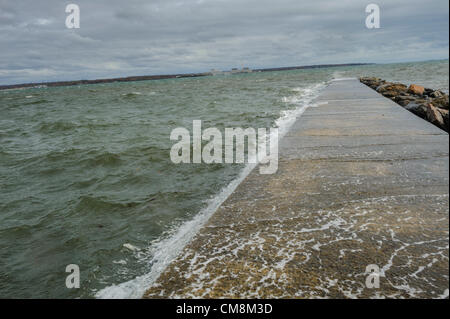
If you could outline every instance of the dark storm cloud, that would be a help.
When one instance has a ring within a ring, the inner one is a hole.
[[[381,7],[381,29],[366,29],[365,24],[365,6],[373,1],[349,0],[334,1],[266,0],[146,0],[139,1],[99,0],[93,1],[81,0],[69,2],[55,0],[27,1],[0,1],[0,84],[23,82],[76,79],[86,79],[118,76],[203,71],[213,68],[226,69],[236,66],[265,67],[331,63],[362,62],[390,62],[444,58],[448,57],[448,4],[447,0],[423,1],[374,1]],[[67,29],[65,25],[65,6],[70,3],[79,4],[81,12],[81,29]]]

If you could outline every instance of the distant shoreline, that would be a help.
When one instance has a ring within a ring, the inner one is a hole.
[[[161,75],[135,76],[115,78],[111,78],[88,80],[62,81],[50,82],[27,83],[6,85],[0,85],[0,90],[23,88],[55,87],[80,85],[89,84],[111,83],[118,82],[127,82],[151,80],[156,80],[178,78],[188,78],[195,77],[210,76],[211,72],[205,72],[201,73],[191,73],[183,74]],[[349,64],[331,64],[315,65],[303,66],[285,67],[275,68],[253,69],[252,72],[264,72],[281,71],[303,69],[338,67],[352,66],[371,65],[375,63],[351,63]]]

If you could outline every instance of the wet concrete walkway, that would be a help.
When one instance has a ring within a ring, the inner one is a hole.
[[[147,292],[145,297],[264,298],[313,298],[378,297],[399,298],[448,297],[449,277],[449,182],[449,142],[447,133],[402,108],[354,79],[332,81],[316,101],[319,106],[308,108],[280,143],[279,169],[275,175],[260,175],[256,168],[213,215],[207,223]],[[372,263],[380,268],[380,288],[366,288],[366,267]]]

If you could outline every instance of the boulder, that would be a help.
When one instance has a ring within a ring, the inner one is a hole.
[[[428,103],[427,106],[427,117],[428,121],[441,128],[445,128],[445,125],[443,117],[441,113],[437,107],[433,106],[433,104],[432,103]]]
[[[383,91],[383,96],[390,98],[393,100],[394,100],[396,99],[394,98],[398,96],[398,91],[393,90],[389,90],[384,92]]]
[[[394,101],[400,105],[404,107],[405,106],[409,104],[410,102],[415,100],[417,98],[409,94],[405,93],[404,94],[398,95],[395,97]]]
[[[428,95],[433,98],[438,98],[446,95],[445,94],[445,93],[439,90],[435,90],[437,91],[433,91]]]
[[[408,103],[405,107],[405,109],[424,119],[427,119],[427,107],[425,103],[427,102],[423,101],[425,102],[417,101],[418,100]]]
[[[412,100],[408,100],[404,99],[406,100],[395,100],[395,102],[399,104],[399,105],[404,107],[408,105],[411,101]]]
[[[376,91],[386,96],[387,93],[390,96],[399,95],[407,91],[407,89],[406,85],[399,83],[394,83],[388,82],[384,84],[383,84],[378,87],[377,87]]]
[[[430,96],[431,96],[431,95],[434,91],[433,89],[429,88],[425,88],[424,91],[423,95]]]
[[[408,89],[407,92],[410,93],[417,95],[423,95],[425,88],[422,86],[414,84],[411,84]]]
[[[364,83],[369,82],[378,82],[383,81],[379,78],[375,77],[360,77],[360,81]]]
[[[361,82],[374,89],[375,89],[379,86],[387,82],[379,78],[373,77],[361,77],[360,80]]]
[[[449,96],[445,94],[444,95],[433,99],[432,100],[433,105],[440,108],[447,109],[448,111],[449,107]]]
[[[441,114],[444,121],[444,125],[443,129],[448,132],[449,132],[449,110],[442,109],[438,108],[438,110]]]

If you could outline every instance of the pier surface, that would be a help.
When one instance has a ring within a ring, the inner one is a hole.
[[[214,214],[178,257],[161,275],[145,294],[146,298],[176,297],[191,298],[437,298],[448,297],[449,279],[449,180],[449,142],[447,133],[411,113],[362,84],[356,78],[331,82],[316,101],[318,106],[308,108],[280,142],[279,170],[274,175],[260,175],[258,169],[253,170]],[[379,288],[367,288],[366,283],[368,265],[374,265],[380,269]]]

